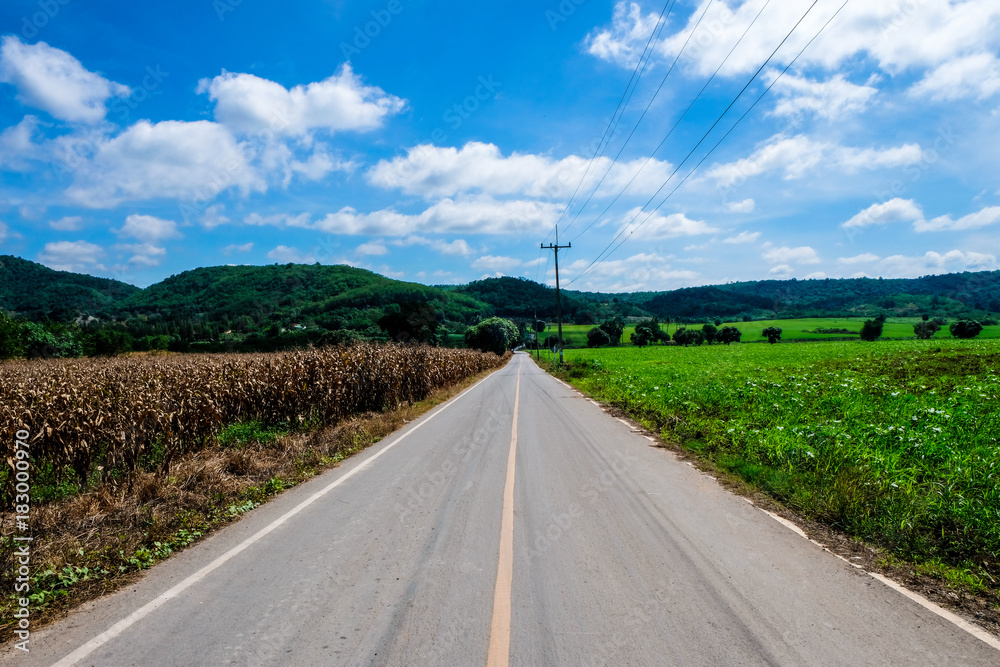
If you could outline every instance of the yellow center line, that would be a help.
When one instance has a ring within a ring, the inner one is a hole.
[[[513,549],[513,500],[517,438],[517,427],[520,379],[520,366],[519,364],[515,395],[510,446],[504,491],[498,569],[495,589],[488,655],[487,663],[488,667],[505,667],[509,664],[511,617]]]

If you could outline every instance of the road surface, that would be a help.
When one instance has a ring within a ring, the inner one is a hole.
[[[158,665],[502,665],[999,665],[1000,651],[817,547],[663,450],[518,354],[505,368],[341,466],[291,490],[149,572],[141,581],[111,596],[85,605],[66,619],[32,634],[29,655],[7,650],[3,664]]]

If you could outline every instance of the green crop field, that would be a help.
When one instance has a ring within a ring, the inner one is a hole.
[[[824,318],[822,319],[762,320],[747,322],[723,322],[721,326],[734,326],[742,332],[742,342],[764,341],[761,335],[762,330],[771,326],[783,328],[782,340],[832,340],[855,337],[860,330],[866,318]],[[883,338],[900,339],[914,339],[913,325],[921,320],[917,318],[890,318],[885,323],[883,330]],[[564,338],[568,347],[586,347],[587,342],[586,334],[594,325],[563,324]],[[1000,325],[985,326],[979,337],[981,339],[1000,338]],[[557,326],[553,323],[549,323],[546,331],[540,334],[542,340],[549,336],[557,336]],[[934,339],[951,339],[947,324],[935,334]],[[622,339],[623,344],[628,344],[635,326],[627,326]],[[817,330],[846,330],[854,334],[837,333],[833,334],[817,333]],[[704,324],[682,324],[681,326],[700,329]],[[671,334],[677,330],[678,325],[672,323],[668,328]],[[667,324],[661,324],[663,330],[667,329]]]
[[[692,451],[740,477],[801,512],[889,550],[929,571],[979,587],[996,588],[1000,565],[1000,340],[929,340],[795,344],[636,348],[628,347],[566,351],[567,368],[557,371],[586,393],[621,408]]]

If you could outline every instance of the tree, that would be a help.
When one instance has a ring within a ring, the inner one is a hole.
[[[957,338],[966,339],[970,339],[979,335],[983,328],[982,324],[974,320],[960,320],[950,325],[949,329],[952,336]]]
[[[914,332],[917,338],[926,340],[931,338],[940,330],[940,326],[935,322],[925,320],[914,324]]]
[[[591,348],[598,348],[605,345],[610,345],[612,341],[606,331],[599,327],[594,327],[587,332],[587,345]]]
[[[518,338],[517,325],[512,322],[501,317],[492,317],[472,326],[465,330],[465,342],[468,346],[484,352],[492,352],[497,355],[502,355],[516,343]]]
[[[882,319],[876,318],[874,320],[870,319],[865,321],[860,332],[860,339],[867,341],[875,341],[882,335],[884,320],[884,316]]]
[[[680,345],[687,346],[692,344],[701,345],[705,341],[704,333],[699,330],[680,328],[675,333],[673,336],[673,341]]]
[[[400,342],[423,342],[437,344],[437,331],[443,318],[428,302],[411,302],[402,304],[398,312],[389,312],[377,321],[378,326],[389,336],[394,340]]]
[[[736,327],[726,326],[721,328],[716,336],[716,340],[724,343],[728,346],[731,342],[739,342],[742,334]]]
[[[669,334],[663,331],[660,326],[658,318],[654,317],[648,320],[638,323],[635,328],[636,333],[642,332],[647,343],[658,342],[666,342],[670,340]]]
[[[714,322],[714,326],[718,328],[719,327],[721,327],[722,323],[720,319],[715,319]]]
[[[762,336],[767,338],[770,344],[774,344],[780,342],[782,331],[780,327],[771,326],[766,328],[762,332]]]
[[[715,342],[718,332],[717,325],[709,324],[705,324],[702,329],[705,341],[709,344]]]
[[[630,340],[632,344],[639,347],[643,347],[651,342],[651,336],[648,329],[640,329],[638,326],[635,331],[630,336]]]
[[[0,309],[0,358],[4,359],[23,356],[25,352],[21,334],[21,323],[11,318]]]
[[[598,326],[606,333],[613,344],[620,344],[622,336],[624,332],[625,324],[625,320],[620,316],[615,317],[604,321]]]

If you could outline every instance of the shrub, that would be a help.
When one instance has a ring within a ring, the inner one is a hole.
[[[780,342],[782,331],[783,330],[779,327],[770,326],[762,330],[762,336],[767,338],[770,344],[774,344]]]
[[[612,341],[608,333],[599,327],[594,327],[587,332],[587,346],[591,348],[598,348],[606,345],[610,345]]]
[[[957,338],[968,339],[976,337],[982,331],[983,327],[980,323],[974,320],[961,320],[950,325],[949,329],[952,336]]]

